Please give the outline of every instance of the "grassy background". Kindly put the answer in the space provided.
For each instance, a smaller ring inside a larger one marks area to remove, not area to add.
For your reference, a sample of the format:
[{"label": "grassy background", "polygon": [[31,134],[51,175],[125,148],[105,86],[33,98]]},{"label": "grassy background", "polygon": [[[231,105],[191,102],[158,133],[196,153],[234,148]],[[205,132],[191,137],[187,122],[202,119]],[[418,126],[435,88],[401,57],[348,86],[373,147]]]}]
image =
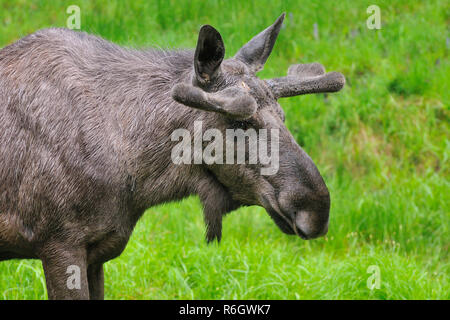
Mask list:
[{"label": "grassy background", "polygon": [[[299,143],[314,160],[329,186],[332,202],[329,234],[324,238],[307,242],[282,234],[262,208],[250,207],[233,213],[225,218],[222,244],[208,246],[203,242],[204,229],[199,201],[194,197],[182,201],[149,209],[139,223],[126,250],[121,257],[106,264],[106,299],[449,299],[449,144],[450,6],[449,1],[246,1],[73,1],[0,1],[0,46],[5,45],[38,29],[51,26],[65,26],[68,6],[76,3],[81,9],[81,29],[126,46],[194,47],[201,24],[212,24],[222,33],[229,58],[252,36],[271,24],[282,11],[288,14],[273,53],[259,77],[266,78],[284,75],[290,64],[319,61],[329,69],[342,72],[348,81],[344,90],[337,94],[305,96],[280,100],[287,117],[287,125]],[[43,299],[47,297],[41,262],[24,260],[0,263],[0,299]],[[367,7],[376,3],[381,9],[382,30],[370,30],[366,27]],[[379,266],[381,274],[381,288],[372,290],[367,287],[368,269],[372,265]],[[315,22],[318,27],[318,39],[312,34]]]}]

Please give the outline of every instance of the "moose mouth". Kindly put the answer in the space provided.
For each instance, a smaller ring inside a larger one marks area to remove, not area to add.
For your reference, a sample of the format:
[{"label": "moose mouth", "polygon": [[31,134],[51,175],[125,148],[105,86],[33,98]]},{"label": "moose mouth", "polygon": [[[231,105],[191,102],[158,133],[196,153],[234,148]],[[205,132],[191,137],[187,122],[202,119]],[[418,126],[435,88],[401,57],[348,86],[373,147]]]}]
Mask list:
[{"label": "moose mouth", "polygon": [[283,232],[290,235],[294,235],[295,234],[304,240],[308,239],[307,235],[297,227],[296,223],[296,218],[295,214],[291,214],[283,212],[279,207],[278,203],[275,199],[275,197],[270,196],[262,194],[260,198],[261,204],[278,227]]},{"label": "moose mouth", "polygon": [[[315,209],[309,209],[312,207],[311,203],[303,202],[294,204],[290,202],[286,202],[285,197],[274,189],[270,184],[263,185],[265,191],[259,194],[259,205],[265,208],[271,218],[283,233],[291,235],[295,234],[304,240],[314,239],[325,235],[328,231],[329,217],[329,194],[317,195],[313,198]],[[280,200],[285,205],[281,206]]]},{"label": "moose mouth", "polygon": [[[290,214],[285,214],[281,212],[278,212],[272,208],[266,208],[266,211],[282,232],[287,233],[285,234],[293,235],[295,234],[304,240],[308,240],[308,236],[299,228],[297,226],[295,221],[295,216]],[[291,217],[291,223],[288,222],[290,222],[288,217]]]},{"label": "moose mouth", "polygon": [[265,208],[269,215],[279,228],[283,232],[290,235],[294,235],[295,234],[306,241],[309,237],[296,225],[296,215],[292,213],[293,214],[283,212],[279,207],[276,200],[271,197],[272,201],[267,197],[263,195],[261,198],[264,209]]}]

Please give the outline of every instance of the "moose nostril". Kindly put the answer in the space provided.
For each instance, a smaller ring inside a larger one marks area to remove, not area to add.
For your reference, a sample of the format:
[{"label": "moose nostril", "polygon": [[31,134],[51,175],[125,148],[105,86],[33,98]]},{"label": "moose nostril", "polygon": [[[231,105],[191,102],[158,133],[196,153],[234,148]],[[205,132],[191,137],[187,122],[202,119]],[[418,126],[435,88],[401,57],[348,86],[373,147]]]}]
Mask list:
[{"label": "moose nostril", "polygon": [[301,210],[296,213],[295,222],[298,229],[309,239],[316,238],[326,234],[328,230],[328,219],[323,219],[323,217],[317,213],[305,210]]},{"label": "moose nostril", "polygon": [[313,226],[312,219],[312,215],[310,212],[302,210],[302,211],[297,212],[295,219],[296,226],[306,235],[308,235],[312,233],[312,224]]}]

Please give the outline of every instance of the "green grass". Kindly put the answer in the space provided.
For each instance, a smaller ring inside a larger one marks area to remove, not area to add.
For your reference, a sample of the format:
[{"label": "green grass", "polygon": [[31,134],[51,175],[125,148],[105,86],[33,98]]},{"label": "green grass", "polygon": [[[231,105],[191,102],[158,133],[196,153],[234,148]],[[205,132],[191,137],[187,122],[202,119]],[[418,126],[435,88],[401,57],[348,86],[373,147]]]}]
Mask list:
[{"label": "green grass", "polygon": [[[329,234],[324,238],[307,242],[282,234],[262,209],[255,207],[241,209],[225,217],[223,242],[206,246],[203,239],[204,229],[199,201],[194,197],[182,201],[149,209],[139,223],[124,253],[117,259],[106,264],[106,299],[449,299],[449,244],[450,206],[449,169],[450,77],[449,44],[450,5],[448,1],[266,1],[160,1],[76,1],[81,9],[82,29],[127,46],[194,47],[201,24],[213,24],[224,37],[228,57],[232,56],[249,38],[273,22],[281,12],[288,12],[285,24],[273,52],[260,76],[266,78],[284,75],[290,64],[320,61],[330,70],[340,71],[346,76],[347,86],[338,94],[304,96],[279,100],[287,115],[287,125],[298,141],[314,160],[329,186],[332,202]],[[64,26],[67,18],[66,9],[74,1],[0,1],[0,45],[5,45],[35,30],[50,26]],[[24,260],[0,263],[0,299],[43,299],[47,297],[41,262]],[[366,8],[372,4],[380,5],[382,30],[366,29]],[[368,267],[379,266],[382,284],[379,289],[370,290],[367,285]],[[319,39],[314,39],[313,24],[318,23]]]}]

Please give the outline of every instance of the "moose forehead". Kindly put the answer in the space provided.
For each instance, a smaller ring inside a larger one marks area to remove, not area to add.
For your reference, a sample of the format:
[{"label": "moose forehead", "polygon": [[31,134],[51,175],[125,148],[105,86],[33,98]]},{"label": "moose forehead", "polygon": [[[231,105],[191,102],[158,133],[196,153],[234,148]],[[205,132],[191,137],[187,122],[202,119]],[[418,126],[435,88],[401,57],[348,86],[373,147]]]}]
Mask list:
[{"label": "moose forehead", "polygon": [[271,100],[275,101],[276,100],[271,92],[270,88],[266,85],[265,81],[260,79],[242,62],[236,59],[228,59],[223,61],[221,68],[222,70],[222,74],[225,78],[226,85],[229,86],[233,85],[237,85],[241,87],[251,94],[256,97],[261,97],[259,98],[263,100],[260,102]]},{"label": "moose forehead", "polygon": [[236,59],[228,59],[223,61],[221,68],[222,68],[222,75],[225,79],[224,83],[226,87],[236,85],[241,87],[251,95],[256,100],[258,109],[267,108],[273,108],[284,122],[284,113],[273,94],[273,92],[267,84],[265,80],[260,79],[242,62]]}]

